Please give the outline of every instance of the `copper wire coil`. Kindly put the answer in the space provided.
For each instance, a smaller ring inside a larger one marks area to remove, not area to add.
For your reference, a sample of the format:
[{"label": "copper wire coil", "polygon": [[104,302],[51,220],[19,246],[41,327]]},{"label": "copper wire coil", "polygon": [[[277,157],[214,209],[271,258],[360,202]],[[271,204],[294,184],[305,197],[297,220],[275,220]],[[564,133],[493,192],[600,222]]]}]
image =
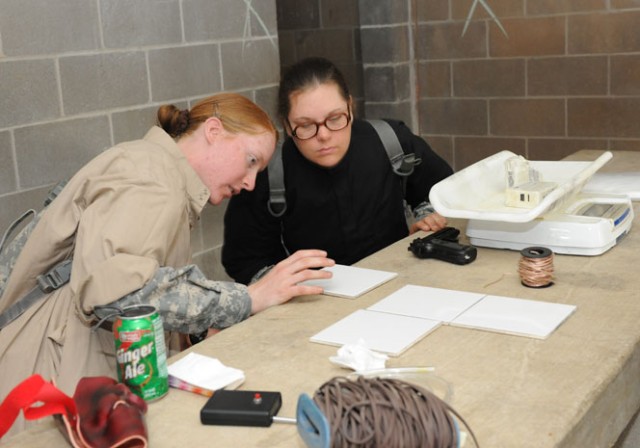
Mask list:
[{"label": "copper wire coil", "polygon": [[550,287],[553,283],[554,268],[553,263],[553,253],[550,249],[543,247],[529,247],[521,250],[521,257],[518,266],[518,270],[521,282],[525,286],[535,288]]}]

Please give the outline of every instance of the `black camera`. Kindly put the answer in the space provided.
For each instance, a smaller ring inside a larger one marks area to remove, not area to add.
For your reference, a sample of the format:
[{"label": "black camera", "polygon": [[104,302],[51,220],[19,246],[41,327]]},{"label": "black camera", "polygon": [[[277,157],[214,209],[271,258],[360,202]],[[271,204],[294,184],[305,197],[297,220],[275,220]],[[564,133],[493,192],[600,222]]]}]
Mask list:
[{"label": "black camera", "polygon": [[446,227],[423,238],[417,238],[411,242],[408,249],[412,252],[419,258],[432,258],[451,263],[461,265],[469,264],[475,260],[477,256],[477,250],[474,246],[458,244],[458,239],[460,231],[452,227]]}]

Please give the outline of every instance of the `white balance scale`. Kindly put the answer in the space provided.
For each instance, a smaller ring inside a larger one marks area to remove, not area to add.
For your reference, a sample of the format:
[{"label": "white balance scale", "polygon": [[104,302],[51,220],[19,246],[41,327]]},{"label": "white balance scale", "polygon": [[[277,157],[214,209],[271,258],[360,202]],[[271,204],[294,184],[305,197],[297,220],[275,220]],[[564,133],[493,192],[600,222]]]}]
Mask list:
[{"label": "white balance scale", "polygon": [[493,248],[519,250],[532,246],[540,246],[547,247],[555,253],[593,256],[602,254],[612,248],[629,232],[634,216],[633,208],[630,199],[626,196],[600,195],[581,195],[576,200],[561,210],[546,214],[529,222],[523,223],[504,222],[473,219],[468,222],[466,233],[472,245]]},{"label": "white balance scale", "polygon": [[593,256],[602,254],[612,248],[630,231],[634,216],[631,200],[625,195],[582,193],[581,188],[597,170],[613,157],[609,151],[604,153],[594,162],[557,161],[530,161],[531,166],[541,173],[545,181],[553,182],[557,186],[533,208],[510,207],[505,205],[505,160],[516,155],[508,151],[502,151],[462,170],[437,184],[431,189],[430,200],[432,205],[442,216],[469,219],[466,232],[473,246],[518,250],[533,246],[547,247],[555,253]]}]

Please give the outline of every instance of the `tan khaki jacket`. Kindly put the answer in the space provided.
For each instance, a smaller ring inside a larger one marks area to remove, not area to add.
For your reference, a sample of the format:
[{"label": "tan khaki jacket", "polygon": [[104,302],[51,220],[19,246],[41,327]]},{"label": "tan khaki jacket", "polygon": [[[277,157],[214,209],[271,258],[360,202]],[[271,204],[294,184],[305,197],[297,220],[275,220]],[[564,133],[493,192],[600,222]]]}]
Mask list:
[{"label": "tan khaki jacket", "polygon": [[[0,331],[0,401],[18,383],[34,373],[38,373],[48,380],[53,379],[65,393],[72,395],[79,379],[84,376],[107,375],[116,378],[113,335],[105,330],[90,331],[93,306],[108,304],[140,288],[151,279],[159,266],[183,266],[191,262],[190,230],[209,198],[209,192],[193,170],[172,138],[158,127],[153,127],[143,139],[118,145],[102,153],[79,171],[49,207],[34,230],[18,259],[0,302],[0,312],[34,287],[36,277],[45,272],[59,261],[74,256],[70,282],[43,299],[6,327]],[[23,423],[18,422],[11,432],[16,432]]]}]

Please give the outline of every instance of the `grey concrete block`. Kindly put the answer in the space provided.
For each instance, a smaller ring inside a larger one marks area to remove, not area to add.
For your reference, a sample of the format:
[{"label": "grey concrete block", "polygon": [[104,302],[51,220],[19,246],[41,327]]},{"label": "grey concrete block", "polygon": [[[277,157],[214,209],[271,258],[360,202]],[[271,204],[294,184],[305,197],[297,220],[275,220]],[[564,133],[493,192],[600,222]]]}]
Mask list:
[{"label": "grey concrete block", "polygon": [[348,29],[333,29],[331,30],[319,30],[301,31],[296,33],[295,43],[298,60],[305,57],[316,56],[325,57],[332,60],[335,63],[352,62],[354,58],[354,30]]},{"label": "grey concrete block", "polygon": [[408,1],[383,1],[359,0],[360,21],[361,25],[381,25],[399,23],[404,23],[408,21]]},{"label": "grey concrete block", "polygon": [[264,0],[257,2],[251,2],[251,14],[250,16],[252,36],[272,36],[277,40],[278,32],[277,13],[275,0]]},{"label": "grey concrete block", "polygon": [[126,0],[100,0],[100,6],[104,43],[107,48],[129,48],[139,46],[157,45],[177,43],[182,42],[182,28],[180,18],[180,0],[138,0],[134,1]]},{"label": "grey concrete block", "polygon": [[64,111],[66,115],[83,113],[117,107],[124,107],[148,102],[149,98],[147,74],[144,52],[118,52],[94,55],[62,57],[59,61]]},{"label": "grey concrete block", "polygon": [[26,127],[15,130],[15,145],[19,176],[22,187],[27,188],[37,187],[55,182],[72,176],[80,168],[99,153],[111,146],[109,122],[106,116],[79,119]]},{"label": "grey concrete block", "polygon": [[0,132],[0,194],[11,192],[17,190],[15,166],[12,148],[11,136],[9,131]]},{"label": "grey concrete block", "polygon": [[390,66],[373,66],[364,69],[364,75],[365,95],[367,101],[378,102],[393,101],[396,99],[395,72],[394,67]]},{"label": "grey concrete block", "polygon": [[221,44],[222,63],[224,90],[236,90],[251,87],[256,87],[267,84],[277,83],[279,79],[280,68],[279,64],[277,42],[275,44],[267,39],[239,42],[231,42]]},{"label": "grey concrete block", "polygon": [[278,36],[279,56],[281,68],[284,69],[297,61],[297,50],[295,42],[296,34],[294,31],[285,31],[283,30],[279,32]]},{"label": "grey concrete block", "polygon": [[280,30],[294,30],[318,28],[320,25],[320,14],[318,0],[279,0],[276,2],[277,10],[277,16],[278,26]]},{"label": "grey concrete block", "polygon": [[129,110],[112,114],[113,138],[114,142],[118,143],[126,141],[141,139],[151,127],[156,124],[157,111],[158,107],[154,106],[141,109]]},{"label": "grey concrete block", "polygon": [[375,103],[371,104],[367,103],[365,106],[366,117],[372,119],[381,118],[389,118],[403,121],[407,126],[411,127],[412,119],[411,102],[405,101],[406,102],[390,103]]},{"label": "grey concrete block", "polygon": [[273,85],[275,86],[266,87],[255,91],[255,102],[267,112],[272,119],[278,128],[280,125],[279,120],[277,116],[277,105],[278,85]]},{"label": "grey concrete block", "polygon": [[8,56],[19,56],[66,52],[96,49],[100,48],[100,42],[97,6],[98,2],[82,0],[66,0],[62,1],[40,0],[0,0],[0,29],[2,33],[3,53]]},{"label": "grey concrete block", "polygon": [[60,116],[60,108],[54,61],[49,60],[0,61],[0,97],[2,101],[2,107],[0,107],[0,128],[7,127],[56,118]]},{"label": "grey concrete block", "polygon": [[250,23],[250,12],[245,2],[236,0],[192,0],[183,3],[185,37],[188,42],[197,42],[215,39],[223,39],[249,37],[251,32]]},{"label": "grey concrete block", "polygon": [[360,15],[358,2],[351,0],[323,0],[320,2],[322,24],[324,28],[341,27],[349,27],[358,28],[360,25]]},{"label": "grey concrete block", "polygon": [[409,88],[410,84],[408,63],[394,66],[373,66],[365,68],[364,73],[365,97],[367,101],[376,102],[395,102],[409,99]]},{"label": "grey concrete block", "polygon": [[201,95],[208,95],[221,91],[220,64],[218,53],[218,45],[214,44],[188,46],[162,49],[150,51],[148,55],[152,96],[153,101],[163,101]]},{"label": "grey concrete block", "polygon": [[396,26],[394,27],[361,29],[362,57],[363,63],[378,63],[401,62],[408,61],[409,57],[408,26]]},{"label": "grey concrete block", "polygon": [[356,98],[360,98],[363,96],[364,88],[364,73],[362,64],[357,61],[347,61],[349,62],[337,63],[336,64],[346,80],[352,97]]}]

